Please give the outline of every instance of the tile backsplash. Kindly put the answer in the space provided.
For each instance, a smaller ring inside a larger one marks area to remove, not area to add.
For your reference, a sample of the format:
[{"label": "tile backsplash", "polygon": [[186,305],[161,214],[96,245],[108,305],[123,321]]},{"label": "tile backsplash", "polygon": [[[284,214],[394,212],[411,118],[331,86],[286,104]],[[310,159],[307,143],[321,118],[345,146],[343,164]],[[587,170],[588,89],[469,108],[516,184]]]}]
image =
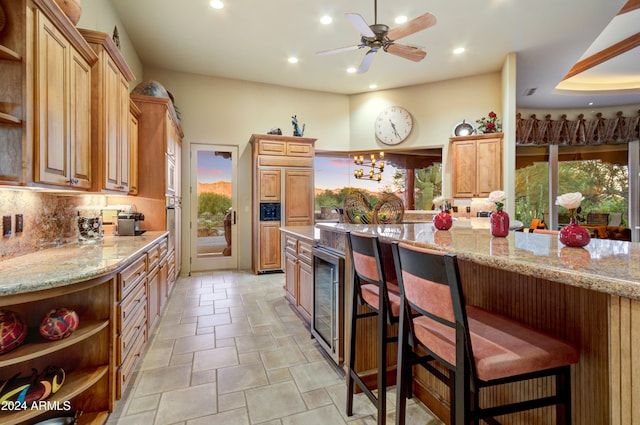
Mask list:
[{"label": "tile backsplash", "polygon": [[[48,248],[64,243],[76,240],[75,219],[78,209],[99,209],[107,204],[107,196],[99,194],[81,194],[57,193],[6,188],[0,188],[0,217],[10,216],[11,234],[0,238],[0,261]],[[16,214],[23,214],[23,229],[22,233],[16,233]]]}]

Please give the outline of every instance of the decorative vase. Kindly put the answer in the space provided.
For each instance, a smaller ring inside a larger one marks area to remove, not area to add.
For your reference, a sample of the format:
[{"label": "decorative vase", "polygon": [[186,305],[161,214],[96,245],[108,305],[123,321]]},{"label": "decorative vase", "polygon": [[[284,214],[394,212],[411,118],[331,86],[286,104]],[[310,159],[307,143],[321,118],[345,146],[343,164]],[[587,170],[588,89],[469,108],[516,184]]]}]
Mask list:
[{"label": "decorative vase", "polygon": [[69,19],[74,26],[77,24],[80,18],[82,10],[81,4],[81,0],[55,0],[55,1],[63,12]]},{"label": "decorative vase", "polygon": [[499,210],[492,213],[490,217],[490,228],[491,234],[495,237],[506,237],[509,232],[509,218],[508,213],[502,210]]},{"label": "decorative vase", "polygon": [[590,236],[588,231],[577,223],[576,218],[572,216],[570,219],[570,224],[562,228],[559,233],[559,239],[561,243],[569,247],[582,247],[586,245],[590,242]]},{"label": "decorative vase", "polygon": [[451,228],[452,224],[452,216],[446,212],[442,211],[440,213],[435,216],[434,215],[433,221],[434,227],[439,230],[447,230]]}]

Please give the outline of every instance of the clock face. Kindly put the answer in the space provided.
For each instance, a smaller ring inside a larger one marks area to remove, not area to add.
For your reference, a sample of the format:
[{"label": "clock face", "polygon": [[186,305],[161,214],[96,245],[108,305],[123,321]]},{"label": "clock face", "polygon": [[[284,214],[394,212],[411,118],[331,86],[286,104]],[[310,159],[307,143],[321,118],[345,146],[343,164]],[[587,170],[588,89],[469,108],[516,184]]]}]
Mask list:
[{"label": "clock face", "polygon": [[375,132],[378,139],[383,143],[390,145],[399,144],[407,138],[412,130],[413,122],[411,114],[404,108],[397,106],[391,106],[384,109],[378,116],[375,123]]}]

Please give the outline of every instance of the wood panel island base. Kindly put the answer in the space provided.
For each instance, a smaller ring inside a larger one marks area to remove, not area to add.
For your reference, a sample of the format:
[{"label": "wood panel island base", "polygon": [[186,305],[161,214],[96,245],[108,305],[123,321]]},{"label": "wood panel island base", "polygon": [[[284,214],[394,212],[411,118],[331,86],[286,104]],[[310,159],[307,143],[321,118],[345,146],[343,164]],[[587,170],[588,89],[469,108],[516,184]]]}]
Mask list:
[{"label": "wood panel island base", "polygon": [[[456,222],[450,231],[436,231],[430,223],[389,225],[316,224],[320,231],[319,244],[346,251],[346,232],[351,230],[377,235],[383,243],[400,241],[453,253],[458,256],[466,302],[501,314],[568,341],[580,351],[580,362],[571,368],[573,425],[640,424],[640,392],[631,390],[640,383],[640,356],[634,355],[633,345],[640,343],[640,243],[593,239],[585,248],[566,248],[552,235],[512,232],[505,238],[492,238],[487,229],[477,229],[465,223]],[[414,371],[414,392],[443,422],[448,423],[448,388],[419,366]],[[531,396],[549,394],[555,383],[548,379],[540,379],[534,382],[509,385],[480,392],[481,406],[491,405],[493,401],[519,401]],[[497,418],[502,424],[555,424],[555,407],[547,407]],[[357,342],[371,348],[364,357],[357,360],[363,367],[375,369],[375,322],[368,327],[371,338]],[[345,294],[349,293],[352,283],[348,265],[345,277]],[[345,323],[349,323],[350,311],[345,311]],[[343,344],[347,349],[348,334]]]}]

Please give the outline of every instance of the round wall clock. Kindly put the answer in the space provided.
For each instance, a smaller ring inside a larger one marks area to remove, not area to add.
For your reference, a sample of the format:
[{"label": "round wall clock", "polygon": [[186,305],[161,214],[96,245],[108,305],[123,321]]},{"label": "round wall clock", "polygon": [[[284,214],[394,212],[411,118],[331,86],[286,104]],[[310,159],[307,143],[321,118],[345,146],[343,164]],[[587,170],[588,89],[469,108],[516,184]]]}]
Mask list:
[{"label": "round wall clock", "polygon": [[397,106],[391,106],[384,109],[377,117],[375,123],[375,133],[378,139],[383,143],[390,145],[395,145],[400,143],[406,139],[411,132],[413,125],[413,120],[411,114],[404,108]]}]

